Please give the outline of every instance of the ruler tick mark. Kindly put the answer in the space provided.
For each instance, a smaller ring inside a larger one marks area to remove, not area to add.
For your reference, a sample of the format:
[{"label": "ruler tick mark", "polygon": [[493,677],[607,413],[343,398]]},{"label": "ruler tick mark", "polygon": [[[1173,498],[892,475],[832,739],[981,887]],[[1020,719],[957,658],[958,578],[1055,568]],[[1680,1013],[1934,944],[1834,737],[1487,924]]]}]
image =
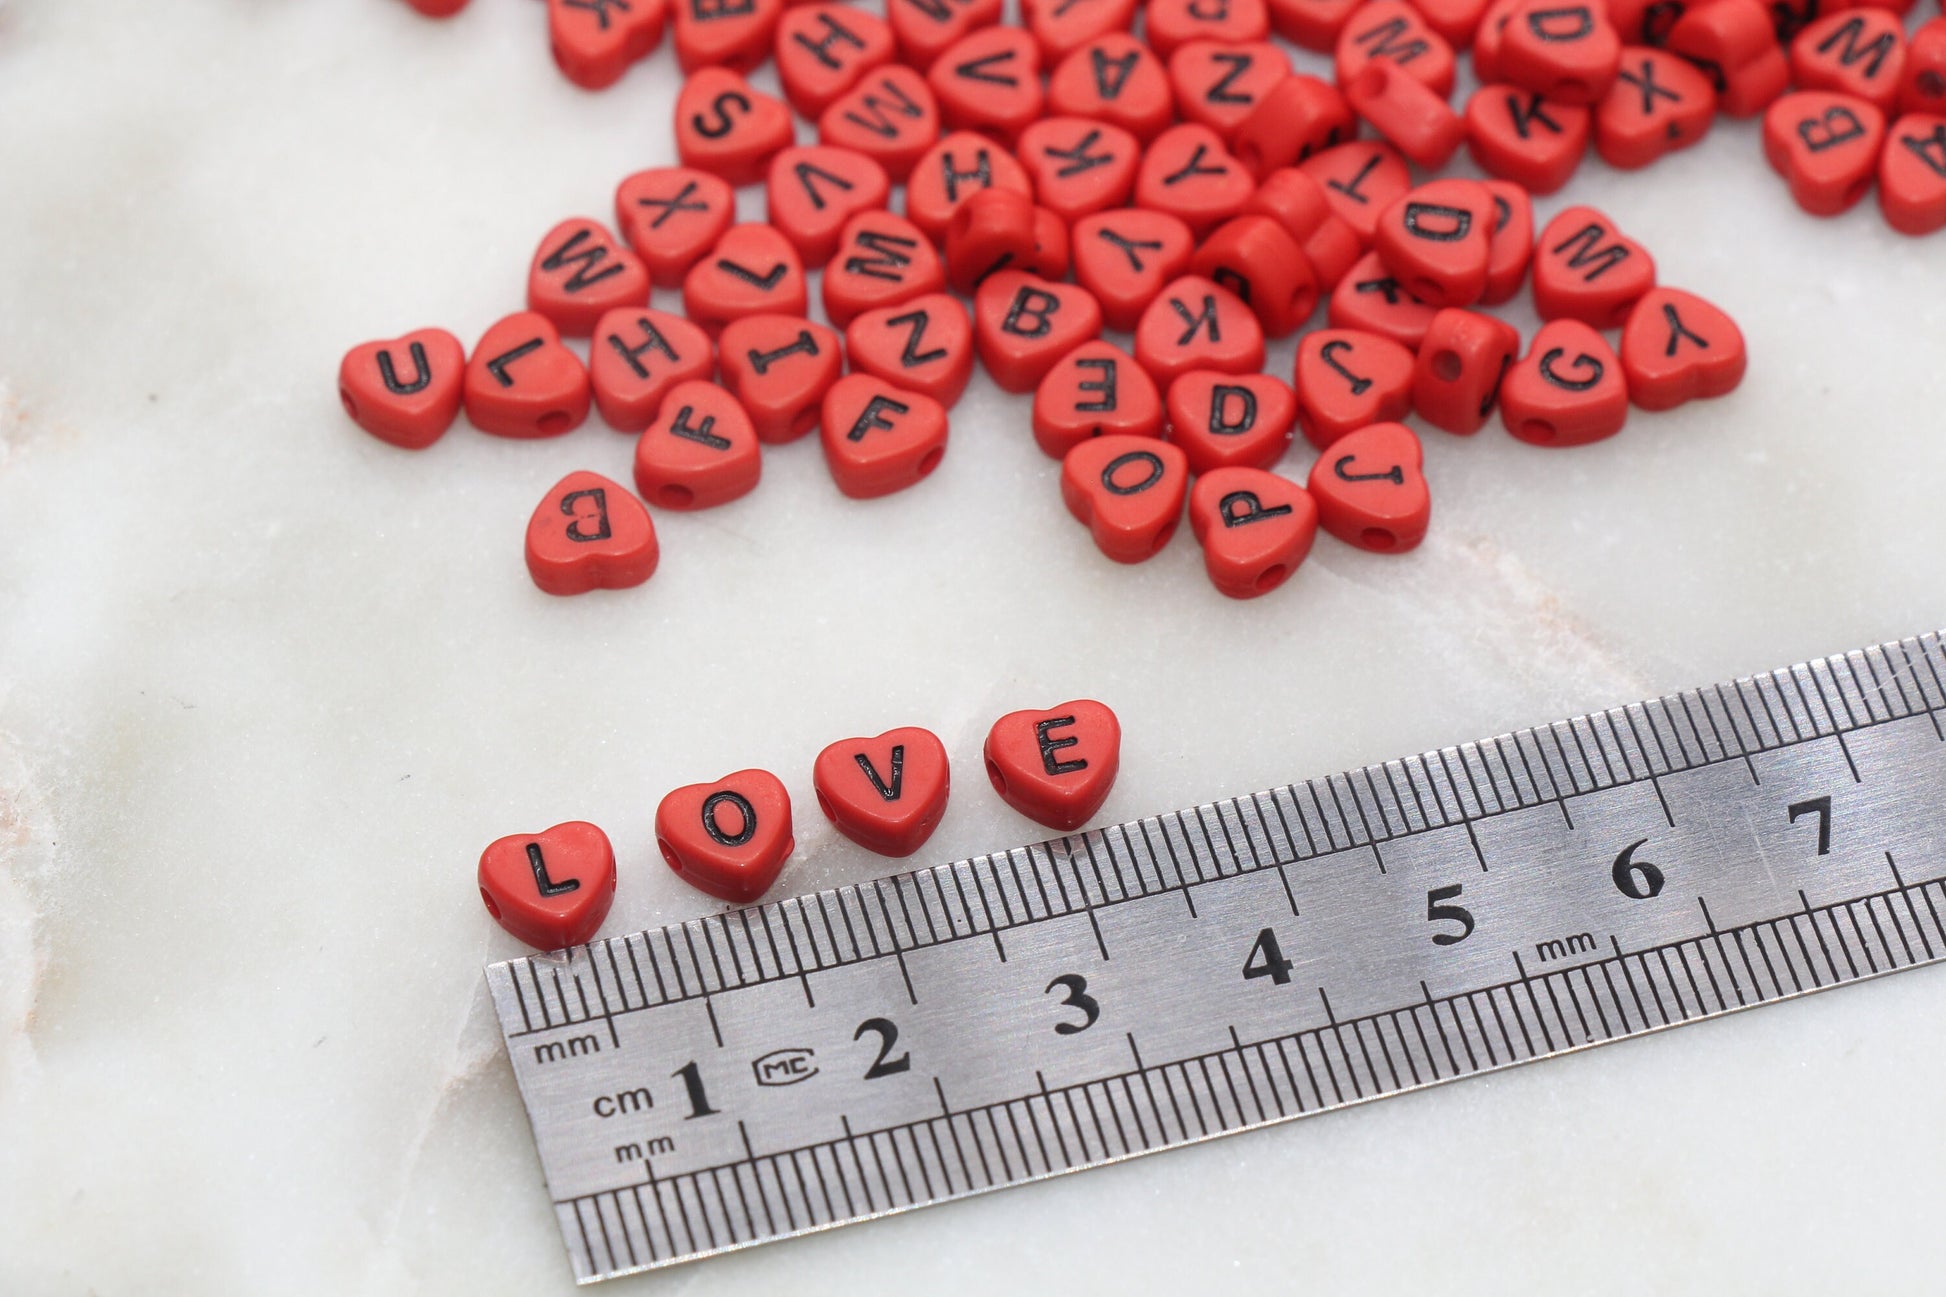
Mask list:
[{"label": "ruler tick mark", "polygon": [[705,994],[704,1001],[706,1012],[716,1046],[720,1049],[724,1043],[722,1035],[711,997]]}]

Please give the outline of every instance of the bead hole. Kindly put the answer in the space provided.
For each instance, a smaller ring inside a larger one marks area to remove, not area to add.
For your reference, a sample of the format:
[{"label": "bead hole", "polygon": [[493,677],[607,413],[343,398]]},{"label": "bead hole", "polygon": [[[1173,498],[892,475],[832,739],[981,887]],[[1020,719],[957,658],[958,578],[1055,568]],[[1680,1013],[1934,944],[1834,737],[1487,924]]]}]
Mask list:
[{"label": "bead hole", "polygon": [[996,792],[1004,797],[1007,791],[1007,783],[1004,775],[999,767],[991,758],[986,758],[985,763],[986,771],[990,782]]},{"label": "bead hole", "polygon": [[355,420],[359,417],[357,405],[349,389],[341,386],[339,390],[342,404],[348,415]]},{"label": "bead hole", "polygon": [[1552,443],[1558,435],[1557,429],[1550,421],[1537,419],[1523,421],[1521,428],[1522,437],[1530,441],[1545,444]]},{"label": "bead hole", "polygon": [[540,417],[537,426],[542,435],[553,436],[566,432],[570,426],[570,418],[567,412],[557,410],[547,412]]},{"label": "bead hole", "polygon": [[657,846],[659,851],[669,868],[679,874],[683,872],[682,865],[678,856],[666,839],[657,838]]},{"label": "bead hole", "polygon": [[917,469],[918,476],[922,478],[930,475],[943,459],[944,449],[940,447],[934,447],[926,452],[919,462]]},{"label": "bead hole", "polygon": [[817,804],[820,810],[827,818],[835,822],[837,817],[830,803],[822,790],[818,790],[815,794]]},{"label": "bead hole", "polygon": [[1396,547],[1396,537],[1389,531],[1376,527],[1367,527],[1360,533],[1361,543],[1365,548],[1380,552],[1388,552]]},{"label": "bead hole", "polygon": [[1265,569],[1258,574],[1254,583],[1256,589],[1261,592],[1266,592],[1276,587],[1286,578],[1288,571],[1285,565],[1275,564]]},{"label": "bead hole", "polygon": [[501,912],[496,902],[486,889],[480,888],[480,894],[483,902],[490,915],[497,921],[501,918]]},{"label": "bead hole", "polygon": [[1441,381],[1450,383],[1457,381],[1461,376],[1463,369],[1462,361],[1456,351],[1449,348],[1435,352],[1432,363],[1433,374]]},{"label": "bead hole", "polygon": [[694,492],[686,486],[679,484],[668,484],[658,489],[656,497],[658,502],[666,507],[677,509],[685,509],[694,505]]}]

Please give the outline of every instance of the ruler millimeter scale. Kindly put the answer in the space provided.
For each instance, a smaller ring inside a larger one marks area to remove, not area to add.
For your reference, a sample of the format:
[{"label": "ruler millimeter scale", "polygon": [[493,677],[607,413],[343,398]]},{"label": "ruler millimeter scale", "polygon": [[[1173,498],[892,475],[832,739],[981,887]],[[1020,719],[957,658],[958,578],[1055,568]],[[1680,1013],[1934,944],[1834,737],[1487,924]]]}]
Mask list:
[{"label": "ruler millimeter scale", "polygon": [[600,1279],[1051,1176],[1583,1048],[1932,962],[1946,955],[1946,656],[1931,634],[1470,744],[995,854],[490,966],[487,976],[577,1279]]}]

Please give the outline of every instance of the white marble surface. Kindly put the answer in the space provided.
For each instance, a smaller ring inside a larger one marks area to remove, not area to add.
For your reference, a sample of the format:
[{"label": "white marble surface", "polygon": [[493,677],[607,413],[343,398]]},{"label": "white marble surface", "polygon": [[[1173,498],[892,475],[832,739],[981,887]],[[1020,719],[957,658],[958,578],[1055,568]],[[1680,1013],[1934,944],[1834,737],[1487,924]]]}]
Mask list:
[{"label": "white marble surface", "polygon": [[[469,342],[519,300],[532,242],[561,216],[604,213],[621,174],[668,159],[673,62],[666,49],[603,97],[566,86],[547,61],[538,4],[491,0],[440,26],[389,0],[16,1],[0,10],[0,1056],[0,1293],[562,1293],[569,1276],[479,970],[515,950],[474,897],[473,860],[492,836],[588,816],[616,836],[623,878],[610,932],[707,908],[653,859],[649,822],[663,790],[751,763],[778,769],[808,811],[810,758],[830,738],[922,722],[947,738],[961,779],[933,853],[947,859],[1033,836],[978,780],[978,737],[999,711],[1091,693],[1115,705],[1129,735],[1115,818],[1342,767],[1946,623],[1944,242],[1900,239],[1867,208],[1825,223],[1791,209],[1746,123],[1637,178],[1591,164],[1560,199],[1600,203],[1657,254],[1666,280],[1713,296],[1744,324],[1753,356],[1747,387],[1728,401],[1636,421],[1609,444],[1552,454],[1487,435],[1428,442],[1436,529],[1412,557],[1373,558],[1325,541],[1289,587],[1248,606],[1215,595],[1186,536],[1139,570],[1105,563],[1058,505],[1055,471],[1026,437],[1024,406],[979,382],[955,415],[952,453],[923,488],[864,507],[840,500],[809,443],[772,453],[756,496],[699,517],[662,517],[664,570],[643,590],[560,602],[535,591],[519,561],[527,510],[570,467],[625,473],[630,442],[595,425],[539,446],[455,433],[416,457],[356,433],[333,399],[337,356],[359,339],[442,322]],[[1946,1260],[1941,973],[1931,971],[1358,1111],[616,1285],[623,1292],[1411,1291],[1928,1291]],[[835,838],[811,811],[785,887],[827,886],[885,868]]]}]

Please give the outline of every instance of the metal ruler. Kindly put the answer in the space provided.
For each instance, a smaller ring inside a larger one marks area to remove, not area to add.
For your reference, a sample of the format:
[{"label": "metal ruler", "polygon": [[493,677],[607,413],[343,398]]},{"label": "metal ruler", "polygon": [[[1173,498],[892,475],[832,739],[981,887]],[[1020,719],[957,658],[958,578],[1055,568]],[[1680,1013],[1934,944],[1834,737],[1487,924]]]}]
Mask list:
[{"label": "metal ruler", "polygon": [[1930,634],[1661,699],[1040,844],[491,966],[487,975],[577,1279],[602,1279],[1077,1170],[1633,1036],[1932,962],[1946,954],[1946,654]]}]

